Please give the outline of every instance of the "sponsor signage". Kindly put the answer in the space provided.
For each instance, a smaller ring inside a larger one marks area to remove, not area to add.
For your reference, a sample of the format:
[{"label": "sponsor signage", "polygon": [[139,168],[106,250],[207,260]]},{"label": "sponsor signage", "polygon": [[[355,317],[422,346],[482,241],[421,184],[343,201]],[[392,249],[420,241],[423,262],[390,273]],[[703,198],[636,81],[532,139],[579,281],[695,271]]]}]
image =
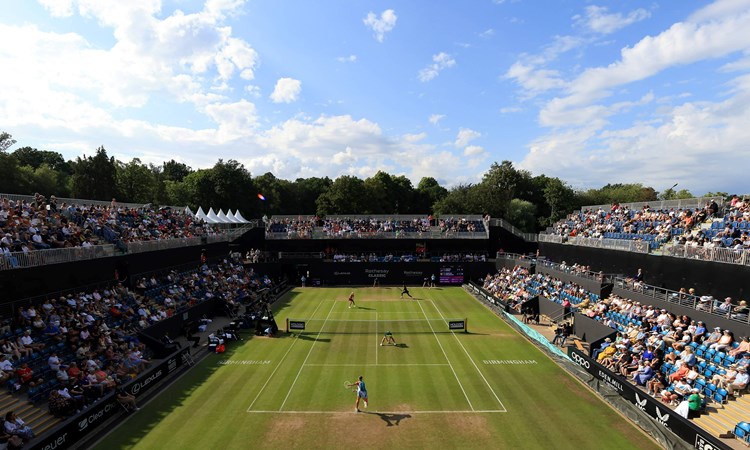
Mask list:
[{"label": "sponsor signage", "polygon": [[[77,443],[92,431],[118,412],[125,411],[119,406],[114,393],[110,393],[92,407],[78,415],[69,419],[53,433],[38,442],[30,448],[41,450],[58,450],[68,448]],[[142,395],[154,386],[169,374],[185,363],[185,358],[190,348],[184,348],[175,353],[158,365],[147,371],[124,388],[128,392],[136,396]]]},{"label": "sponsor signage", "polygon": [[673,410],[659,401],[654,399],[644,392],[624,381],[622,377],[615,374],[599,364],[584,353],[572,347],[568,347],[568,354],[573,362],[579,365],[590,374],[612,387],[624,398],[629,401],[659,424],[668,429],[685,441],[696,448],[709,450],[730,448],[718,439],[688,420],[679,415]]},{"label": "sponsor signage", "polygon": [[461,320],[463,321],[449,321],[449,329],[453,330],[454,329],[464,329],[465,327],[465,321]]},{"label": "sponsor signage", "polygon": [[296,330],[305,330],[305,322],[303,321],[289,321],[289,329]]}]

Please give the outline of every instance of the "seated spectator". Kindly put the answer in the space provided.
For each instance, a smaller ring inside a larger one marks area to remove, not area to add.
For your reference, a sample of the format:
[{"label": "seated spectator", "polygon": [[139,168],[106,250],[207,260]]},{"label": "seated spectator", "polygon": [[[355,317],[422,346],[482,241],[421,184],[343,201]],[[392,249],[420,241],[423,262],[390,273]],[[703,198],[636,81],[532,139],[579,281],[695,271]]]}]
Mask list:
[{"label": "seated spectator", "polygon": [[690,368],[685,364],[681,364],[676,371],[670,374],[667,380],[671,383],[682,380],[686,377],[690,370]]},{"label": "seated spectator", "polygon": [[31,335],[31,330],[26,330],[21,338],[21,341],[25,347],[30,348],[34,351],[37,351],[42,349],[46,346],[42,343],[36,343]]},{"label": "seated spectator", "polygon": [[[17,369],[16,374],[18,375],[20,384],[23,385],[35,386],[45,381],[41,378],[37,377],[36,379],[34,376],[34,371],[29,367],[27,363],[22,363],[20,367]],[[18,384],[16,390],[21,389]]]},{"label": "seated spectator", "polygon": [[135,397],[129,394],[122,389],[117,389],[117,400],[128,412],[133,411],[138,411],[141,409],[137,406]]},{"label": "seated spectator", "polygon": [[[744,353],[742,357],[738,362],[737,360],[737,366],[739,367],[744,366],[750,368],[750,353]],[[0,366],[1,369],[3,367],[1,366]]]},{"label": "seated spectator", "polygon": [[644,361],[639,367],[633,374],[632,381],[636,384],[641,386],[645,386],[650,379],[654,376],[654,372],[649,361]]},{"label": "seated spectator", "polygon": [[20,354],[25,358],[28,357],[32,355],[34,351],[33,349],[24,345],[22,341],[21,336],[19,336],[16,340],[15,347]]},{"label": "seated spectator", "polygon": [[723,336],[722,332],[721,331],[721,327],[715,327],[713,331],[703,343],[703,345],[709,346],[718,343],[719,341]]},{"label": "seated spectator", "polygon": [[690,394],[692,387],[686,380],[681,379],[674,384],[674,390],[671,392],[664,390],[661,392],[662,401],[667,404],[676,405],[680,399]]},{"label": "seated spectator", "polygon": [[743,336],[738,346],[738,347],[732,349],[727,352],[729,356],[737,357],[737,356],[750,352],[750,340],[747,336]]},{"label": "seated spectator", "polygon": [[75,409],[71,400],[64,397],[55,389],[51,389],[48,399],[48,404],[49,410],[52,415],[56,417],[60,417],[64,418],[69,415],[73,413]]},{"label": "seated spectator", "polygon": [[18,436],[26,442],[35,437],[34,433],[30,427],[26,426],[24,421],[17,416],[13,411],[8,411],[5,417],[4,427],[6,434]]},{"label": "seated spectator", "polygon": [[13,357],[17,360],[21,358],[21,355],[14,343],[5,339],[0,339],[0,352],[8,357],[13,358]]},{"label": "seated spectator", "polygon": [[710,381],[720,388],[726,389],[728,385],[732,383],[738,373],[737,366],[736,364],[733,364],[723,375],[718,373],[713,375]]},{"label": "seated spectator", "polygon": [[745,300],[741,300],[736,308],[734,308],[734,312],[730,315],[733,319],[742,320],[748,320],[748,314],[750,310]]},{"label": "seated spectator", "polygon": [[726,388],[730,396],[734,396],[735,392],[742,391],[746,389],[748,385],[749,376],[748,375],[748,370],[746,366],[739,366],[738,369],[738,373],[733,380]]},{"label": "seated spectator", "polygon": [[730,347],[734,340],[731,331],[727,330],[723,330],[723,334],[719,340],[713,344],[709,345],[709,348],[718,351],[723,351],[729,347]]},{"label": "seated spectator", "polygon": [[647,391],[652,397],[656,397],[663,390],[667,387],[664,373],[656,370],[654,375],[651,379],[647,381]]}]

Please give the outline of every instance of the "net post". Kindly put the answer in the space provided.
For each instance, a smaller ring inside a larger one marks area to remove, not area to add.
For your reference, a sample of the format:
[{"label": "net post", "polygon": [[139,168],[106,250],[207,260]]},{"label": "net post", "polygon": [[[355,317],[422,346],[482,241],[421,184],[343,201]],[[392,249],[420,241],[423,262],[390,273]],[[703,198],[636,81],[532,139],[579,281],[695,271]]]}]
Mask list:
[{"label": "net post", "polygon": [[467,333],[468,333],[468,318],[465,318],[464,325],[464,332]]},{"label": "net post", "polygon": [[286,328],[286,332],[288,335],[289,331],[289,318],[286,318],[285,320]]}]

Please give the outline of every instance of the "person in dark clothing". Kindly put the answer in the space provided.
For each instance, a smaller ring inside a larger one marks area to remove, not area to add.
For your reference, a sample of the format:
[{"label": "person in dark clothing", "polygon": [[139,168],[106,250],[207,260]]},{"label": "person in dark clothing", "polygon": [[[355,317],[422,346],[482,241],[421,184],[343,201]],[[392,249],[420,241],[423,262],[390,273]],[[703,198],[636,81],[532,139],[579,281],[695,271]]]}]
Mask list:
[{"label": "person in dark clothing", "polygon": [[405,283],[404,283],[400,297],[402,300],[404,297],[404,295],[407,295],[409,298],[413,298],[409,292],[409,291]]},{"label": "person in dark clothing", "polygon": [[193,342],[193,346],[194,348],[199,346],[200,338],[200,337],[194,335],[194,331],[192,327],[193,326],[186,326],[184,330],[184,333],[186,337],[189,342]]}]

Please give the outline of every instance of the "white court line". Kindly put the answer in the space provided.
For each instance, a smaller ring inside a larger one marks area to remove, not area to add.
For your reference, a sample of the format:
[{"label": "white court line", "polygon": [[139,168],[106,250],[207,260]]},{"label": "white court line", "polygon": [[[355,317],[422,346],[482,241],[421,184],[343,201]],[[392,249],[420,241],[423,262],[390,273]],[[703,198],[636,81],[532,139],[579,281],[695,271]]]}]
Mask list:
[{"label": "white court line", "polygon": [[[432,411],[428,410],[406,411],[362,411],[359,415],[376,414],[397,414],[401,415],[418,414],[472,414],[495,413],[504,413],[504,410],[436,410]],[[246,411],[250,413],[267,414],[317,414],[340,415],[350,415],[357,414],[350,411],[316,411],[312,410],[308,411],[296,411],[256,410]]]},{"label": "white court line", "polygon": [[376,353],[375,364],[377,367],[378,363],[379,344],[378,339],[378,313],[379,312],[375,311],[375,322],[376,328],[375,332],[376,338]]},{"label": "white court line", "polygon": [[463,386],[444,349],[427,316],[420,302],[419,305],[426,319],[428,319],[428,324],[430,327],[436,340],[442,351],[462,391],[472,411],[474,411],[474,408]]},{"label": "white court line", "polygon": [[[451,333],[457,341],[471,361],[477,371],[483,379],[500,405],[503,410],[508,411],[504,405],[479,368],[454,331],[451,331]],[[446,320],[440,309],[437,306],[433,300],[428,300],[438,312],[443,319]]]},{"label": "white court line", "polygon": [[340,364],[334,363],[330,364],[326,363],[319,364],[313,363],[304,365],[307,367],[403,367],[426,366],[449,366],[449,363],[415,363],[393,364],[350,364],[344,363]]},{"label": "white court line", "polygon": [[286,396],[279,409],[280,412],[283,408],[295,385],[300,375],[302,370],[305,366],[305,364],[309,357],[313,349],[319,338],[321,333],[324,328],[327,321],[336,303],[334,300],[328,314],[325,319],[317,335],[315,340],[312,344],[305,359],[300,367],[296,376]]},{"label": "white court line", "polygon": [[[283,362],[293,346],[297,341],[300,335],[299,332],[292,343],[283,356],[258,393],[249,407],[247,412],[251,412],[251,410],[254,404],[260,396],[264,390],[267,385],[273,377],[276,372]],[[321,301],[314,311],[312,316],[314,316],[320,306],[323,304],[324,300]]]}]

